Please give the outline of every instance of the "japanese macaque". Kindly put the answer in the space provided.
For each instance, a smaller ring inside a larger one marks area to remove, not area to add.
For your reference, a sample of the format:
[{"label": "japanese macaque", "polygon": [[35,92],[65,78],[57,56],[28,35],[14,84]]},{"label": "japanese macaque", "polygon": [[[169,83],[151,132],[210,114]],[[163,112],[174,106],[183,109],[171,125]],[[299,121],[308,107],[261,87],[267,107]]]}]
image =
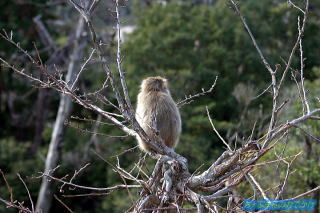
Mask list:
[{"label": "japanese macaque", "polygon": [[[179,141],[179,137],[181,132],[181,119],[180,114],[178,108],[176,104],[173,100],[170,93],[166,79],[158,76],[159,77],[151,77],[147,78],[142,81],[140,93],[138,95],[136,114],[136,118],[138,122],[143,129],[146,133],[152,140],[156,141],[156,135],[161,138],[165,145],[169,147],[174,149]],[[151,148],[138,136],[137,138],[140,149],[147,152],[151,151]]]}]

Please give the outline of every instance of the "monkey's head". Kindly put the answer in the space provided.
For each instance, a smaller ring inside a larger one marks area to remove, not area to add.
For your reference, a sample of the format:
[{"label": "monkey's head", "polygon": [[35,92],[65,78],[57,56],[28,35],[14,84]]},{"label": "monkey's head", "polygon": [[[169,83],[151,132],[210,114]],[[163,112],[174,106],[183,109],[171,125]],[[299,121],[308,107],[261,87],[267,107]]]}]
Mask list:
[{"label": "monkey's head", "polygon": [[150,92],[155,91],[168,92],[168,86],[167,81],[166,79],[159,76],[155,77],[149,77],[143,80],[141,86],[141,90],[144,92]]}]

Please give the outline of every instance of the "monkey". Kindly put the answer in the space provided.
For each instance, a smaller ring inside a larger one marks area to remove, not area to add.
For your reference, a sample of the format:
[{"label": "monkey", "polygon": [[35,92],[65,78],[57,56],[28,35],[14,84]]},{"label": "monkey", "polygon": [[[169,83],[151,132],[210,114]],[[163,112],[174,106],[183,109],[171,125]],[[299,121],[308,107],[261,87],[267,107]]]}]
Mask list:
[{"label": "monkey", "polygon": [[[156,77],[149,77],[143,80],[140,87],[140,93],[138,94],[137,101],[136,113],[135,115],[136,119],[142,128],[146,133],[152,140],[156,141],[156,134],[161,138],[165,145],[173,149],[177,146],[181,132],[181,118],[179,110],[176,104],[172,98],[169,90],[167,80],[162,77],[158,76]],[[146,152],[150,152],[151,149],[138,135],[137,138],[140,149]]]}]

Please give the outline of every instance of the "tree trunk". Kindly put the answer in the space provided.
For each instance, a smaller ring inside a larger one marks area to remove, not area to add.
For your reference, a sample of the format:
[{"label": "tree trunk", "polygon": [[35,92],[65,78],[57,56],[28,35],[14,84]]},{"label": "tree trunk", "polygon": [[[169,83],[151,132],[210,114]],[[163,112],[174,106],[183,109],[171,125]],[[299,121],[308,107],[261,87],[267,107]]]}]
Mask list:
[{"label": "tree trunk", "polygon": [[[48,152],[45,165],[45,173],[49,172],[57,166],[60,155],[59,145],[61,144],[63,137],[65,128],[64,121],[70,116],[72,104],[70,97],[65,94],[61,94],[59,106],[57,115],[55,123],[53,130]],[[83,30],[84,24],[83,18],[79,18],[78,25],[77,25],[74,47],[71,55],[66,78],[66,82],[72,83],[72,79],[75,75],[75,73],[78,69],[78,65],[82,54],[83,46],[80,45],[80,38]],[[49,182],[47,178],[43,176],[36,207],[36,212],[48,213],[50,210],[52,199],[52,182]]]}]

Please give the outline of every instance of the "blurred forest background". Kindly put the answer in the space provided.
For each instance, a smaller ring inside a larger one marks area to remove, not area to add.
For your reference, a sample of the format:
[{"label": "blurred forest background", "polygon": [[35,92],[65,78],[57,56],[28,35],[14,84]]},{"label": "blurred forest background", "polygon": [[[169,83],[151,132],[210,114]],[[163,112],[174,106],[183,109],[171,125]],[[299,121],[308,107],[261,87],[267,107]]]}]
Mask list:
[{"label": "blurred forest background", "polygon": [[[196,0],[174,1],[130,0],[122,2],[121,15],[123,35],[123,63],[131,99],[135,102],[141,80],[145,77],[159,75],[168,78],[173,98],[178,102],[187,95],[196,93],[211,86],[217,75],[219,78],[213,92],[194,101],[180,108],[182,116],[183,128],[181,139],[176,151],[188,159],[191,173],[203,164],[202,168],[206,168],[224,151],[223,144],[213,132],[204,107],[208,106],[216,127],[222,135],[232,146],[243,143],[251,134],[253,126],[257,123],[252,137],[259,137],[267,127],[272,103],[269,91],[259,96],[270,84],[270,76],[263,66],[257,53],[239,18],[224,0]],[[28,194],[16,174],[20,174],[26,182],[35,203],[39,192],[41,179],[33,177],[44,170],[44,164],[59,104],[60,94],[53,90],[36,88],[27,79],[17,75],[7,67],[0,66],[0,167],[13,189],[14,199],[28,203]],[[36,56],[35,45],[43,62],[50,66],[58,66],[66,73],[79,18],[79,14],[67,0],[0,0],[0,29],[13,32],[14,39],[25,49]],[[111,167],[98,157],[96,152],[112,163],[116,163],[116,155],[137,145],[133,137],[119,137],[113,138],[105,135],[122,135],[119,130],[107,125],[103,125],[104,119],[74,104],[72,108],[71,116],[65,123],[65,130],[59,148],[61,152],[59,163],[61,167],[55,175],[61,177],[89,163],[89,167],[75,179],[75,183],[88,186],[101,187],[111,186],[121,183],[119,176]],[[240,0],[239,5],[266,56],[273,66],[277,64],[284,66],[283,59],[287,59],[297,35],[297,18],[299,11],[289,6],[286,0]],[[319,123],[306,123],[308,132],[312,133],[313,138],[305,134],[299,129],[292,129],[290,137],[265,156],[263,160],[272,160],[277,155],[290,156],[302,153],[295,159],[285,192],[289,197],[306,191],[320,185],[320,128]],[[310,1],[310,11],[303,41],[305,59],[305,72],[307,93],[311,105],[319,107],[320,79],[320,1]],[[101,196],[62,197],[63,201],[74,211],[84,213],[123,212],[133,204],[125,190]],[[104,50],[110,61],[111,67],[115,66],[115,36],[114,1],[100,1],[94,12],[93,22],[104,45]],[[289,120],[301,114],[301,105],[295,82],[288,77],[281,95],[281,100],[288,100],[281,113],[281,121]],[[94,57],[79,80],[79,91],[93,92],[103,84],[105,77],[98,57]],[[286,165],[281,162],[253,171],[256,177],[265,188],[269,187],[268,193],[272,194],[284,176]],[[0,57],[9,61],[41,78],[39,71],[34,69],[28,59],[11,44],[0,37]],[[85,26],[80,39],[76,65],[79,69],[91,52],[89,32]],[[129,170],[135,166],[144,154],[136,148],[119,156],[121,166]],[[252,196],[251,187],[244,183],[236,191],[245,198]],[[50,212],[63,212],[67,210],[54,198]],[[2,178],[0,178],[0,196],[9,199],[9,193]],[[155,161],[147,157],[143,167],[148,174],[152,170]],[[290,72],[295,76],[295,69],[300,67],[297,52]],[[64,194],[90,193],[83,190],[65,190]],[[17,212],[0,203],[0,212]],[[61,198],[59,188],[60,184],[54,183],[54,193]],[[320,194],[318,192],[308,196],[319,201]],[[132,196],[138,196],[139,190],[132,190]],[[81,118],[93,119],[89,123]],[[44,35],[42,27],[49,33]],[[102,134],[90,134],[97,131]],[[294,1],[298,6],[301,1]],[[105,93],[112,92],[107,89]]]}]

